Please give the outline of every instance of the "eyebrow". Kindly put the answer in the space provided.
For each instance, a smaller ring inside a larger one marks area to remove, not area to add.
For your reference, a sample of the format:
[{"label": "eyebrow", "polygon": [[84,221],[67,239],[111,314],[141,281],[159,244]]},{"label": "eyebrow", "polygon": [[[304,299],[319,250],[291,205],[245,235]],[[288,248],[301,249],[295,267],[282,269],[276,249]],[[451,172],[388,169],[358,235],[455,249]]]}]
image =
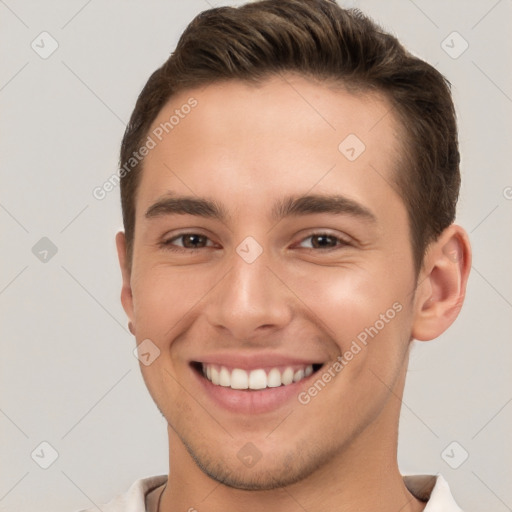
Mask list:
[{"label": "eyebrow", "polygon": [[[270,217],[274,222],[290,216],[302,216],[319,213],[325,213],[335,215],[348,215],[375,223],[377,218],[368,208],[349,198],[341,195],[312,194],[303,196],[289,196],[279,199],[273,206]],[[189,196],[178,196],[171,193],[158,200],[146,210],[145,217],[149,219],[169,215],[181,215],[185,214],[218,220],[222,222],[228,221],[230,216],[222,204],[212,199]]]}]

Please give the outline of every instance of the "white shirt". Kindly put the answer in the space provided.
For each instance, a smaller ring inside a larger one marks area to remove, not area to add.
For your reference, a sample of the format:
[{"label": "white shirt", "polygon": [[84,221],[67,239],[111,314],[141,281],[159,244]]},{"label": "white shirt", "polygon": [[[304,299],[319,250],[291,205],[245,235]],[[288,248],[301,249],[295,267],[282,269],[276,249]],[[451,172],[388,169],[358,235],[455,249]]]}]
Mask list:
[{"label": "white shirt", "polygon": [[[157,512],[158,501],[167,480],[167,475],[159,475],[138,480],[133,483],[125,493],[115,498],[100,508],[104,512]],[[463,512],[456,503],[444,478],[440,474],[436,475],[403,475],[404,482],[409,491],[417,498],[428,503],[423,512]],[[96,508],[92,508],[78,512],[97,512]]]}]

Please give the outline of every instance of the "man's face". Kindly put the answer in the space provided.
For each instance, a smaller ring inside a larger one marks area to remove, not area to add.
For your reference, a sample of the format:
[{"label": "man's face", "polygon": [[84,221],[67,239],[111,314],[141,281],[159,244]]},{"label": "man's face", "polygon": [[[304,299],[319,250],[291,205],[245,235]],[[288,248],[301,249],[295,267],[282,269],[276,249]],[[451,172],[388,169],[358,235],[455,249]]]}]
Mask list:
[{"label": "man's face", "polygon": [[[123,291],[123,304],[134,325],[137,343],[149,339],[161,353],[150,365],[140,366],[152,397],[170,425],[172,443],[182,443],[199,466],[212,478],[240,488],[268,488],[300,480],[352,450],[362,450],[394,437],[414,313],[415,276],[406,209],[393,184],[397,158],[401,150],[397,126],[386,102],[377,96],[354,95],[287,74],[286,79],[274,78],[257,87],[233,81],[181,93],[162,110],[149,133],[166,121],[193,96],[198,104],[178,121],[147,155],[136,200],[136,222],[130,292]],[[211,201],[223,217],[215,215],[214,209],[193,203],[197,200]],[[185,204],[165,199],[190,198]],[[230,389],[250,385],[259,389]]]}]

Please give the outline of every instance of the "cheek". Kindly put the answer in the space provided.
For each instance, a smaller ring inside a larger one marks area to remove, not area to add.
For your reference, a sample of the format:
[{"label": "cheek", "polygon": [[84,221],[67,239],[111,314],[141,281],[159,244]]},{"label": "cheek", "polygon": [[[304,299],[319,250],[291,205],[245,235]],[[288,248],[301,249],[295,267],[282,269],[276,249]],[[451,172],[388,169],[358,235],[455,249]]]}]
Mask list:
[{"label": "cheek", "polygon": [[376,266],[374,270],[353,266],[333,268],[310,265],[302,274],[295,272],[295,277],[289,276],[293,283],[293,289],[321,322],[322,326],[328,330],[328,334],[335,338],[342,349],[346,349],[346,344],[360,335],[360,339],[364,340],[365,329],[375,325],[379,331],[388,330],[391,324],[398,324],[395,320],[400,316],[403,305],[404,291],[407,287],[397,279],[389,278],[392,273],[388,268],[380,272]]},{"label": "cheek", "polygon": [[296,280],[297,295],[303,297],[317,318],[317,323],[329,338],[335,342],[338,359],[330,365],[330,375],[336,375],[331,397],[335,401],[350,401],[354,407],[359,403],[377,403],[387,395],[402,365],[408,347],[412,321],[412,310],[410,306],[409,285],[405,273],[394,273],[384,264],[372,268],[328,268],[318,266]]},{"label": "cheek", "polygon": [[192,271],[163,266],[155,267],[140,270],[136,284],[133,288],[134,304],[134,313],[137,324],[137,335],[157,340],[155,343],[162,343],[172,338],[174,328],[181,332],[189,317],[193,315],[201,300],[205,298],[209,289],[208,282],[199,270]]},{"label": "cheek", "polygon": [[[300,291],[296,294],[307,298],[307,303],[321,323],[321,327],[337,346],[338,357],[317,377],[328,382],[324,391],[318,392],[318,399],[312,399],[317,393],[314,389],[307,390],[304,399],[316,404],[311,408],[320,414],[326,409],[332,410],[333,429],[339,421],[349,421],[354,429],[364,415],[371,416],[378,412],[394,387],[407,351],[412,320],[412,310],[408,296],[409,289],[405,278],[392,278],[393,273],[370,272],[366,269],[329,269],[318,267],[317,273],[311,271],[295,282]],[[347,420],[346,410],[354,411],[354,416]]]},{"label": "cheek", "polygon": [[136,326],[137,344],[149,339],[155,345],[158,355],[148,366],[140,362],[140,370],[150,394],[166,418],[170,419],[174,422],[179,415],[185,416],[191,408],[179,383],[181,379],[180,369],[171,355],[170,348],[171,344],[180,344],[180,333],[185,332],[191,323],[200,299],[205,296],[208,288],[198,276],[199,272],[184,272],[179,269],[155,265],[144,267],[139,267],[132,287],[134,299],[134,311]]}]

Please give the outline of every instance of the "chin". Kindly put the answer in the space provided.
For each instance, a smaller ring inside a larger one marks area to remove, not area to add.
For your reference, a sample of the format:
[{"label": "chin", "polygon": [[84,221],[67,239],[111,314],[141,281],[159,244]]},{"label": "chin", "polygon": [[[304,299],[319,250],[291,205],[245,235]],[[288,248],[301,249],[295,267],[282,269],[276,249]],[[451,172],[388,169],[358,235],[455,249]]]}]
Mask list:
[{"label": "chin", "polygon": [[234,452],[234,463],[229,463],[225,452],[214,455],[210,450],[208,454],[195,452],[186,446],[189,453],[201,471],[213,480],[228,487],[241,490],[270,490],[291,485],[307,478],[326,462],[328,457],[324,457],[320,454],[306,454],[303,450],[295,449],[286,453],[278,454],[274,453],[262,454],[260,459],[251,467],[245,467]]},{"label": "chin", "polygon": [[256,469],[248,469],[242,472],[236,468],[230,474],[228,468],[216,466],[212,468],[208,467],[203,467],[199,465],[202,471],[213,480],[226,486],[235,489],[253,491],[258,490],[262,491],[267,490],[271,490],[284,487],[298,482],[304,479],[310,472],[298,472],[296,473],[276,468],[269,468],[268,470],[260,468],[256,473]]}]

